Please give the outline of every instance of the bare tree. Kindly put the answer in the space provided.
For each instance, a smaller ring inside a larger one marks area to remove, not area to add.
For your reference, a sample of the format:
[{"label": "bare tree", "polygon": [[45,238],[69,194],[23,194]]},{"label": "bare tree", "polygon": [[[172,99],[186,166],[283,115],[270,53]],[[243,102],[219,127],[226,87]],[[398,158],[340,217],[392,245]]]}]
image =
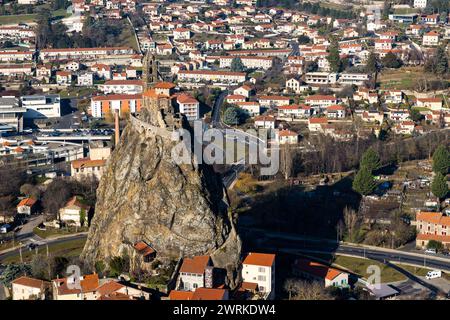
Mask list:
[{"label": "bare tree", "polygon": [[330,293],[320,282],[316,281],[309,281],[292,279],[288,279],[285,283],[284,288],[289,294],[289,299],[292,300],[334,300],[333,296]]}]

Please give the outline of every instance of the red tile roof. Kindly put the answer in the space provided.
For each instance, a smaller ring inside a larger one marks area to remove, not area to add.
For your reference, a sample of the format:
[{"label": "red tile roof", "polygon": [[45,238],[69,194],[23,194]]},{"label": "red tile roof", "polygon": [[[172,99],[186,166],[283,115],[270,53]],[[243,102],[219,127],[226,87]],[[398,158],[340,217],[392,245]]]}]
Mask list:
[{"label": "red tile roof", "polygon": [[72,161],[72,165],[74,169],[88,168],[91,167],[101,167],[105,165],[106,164],[106,160],[103,159],[99,160],[92,160],[89,158],[82,158],[84,159],[80,159]]},{"label": "red tile roof", "polygon": [[450,217],[448,216],[444,216],[442,213],[438,212],[420,212],[416,214],[416,220],[417,222],[422,221],[434,224],[449,226],[450,226]]},{"label": "red tile roof", "polygon": [[182,291],[172,290],[169,294],[169,300],[193,300],[193,298],[194,292],[188,291]]},{"label": "red tile roof", "polygon": [[275,254],[255,253],[249,253],[245,259],[244,258],[243,264],[245,264],[263,266],[271,267],[273,264],[275,260]]},{"label": "red tile roof", "polygon": [[97,288],[97,292],[101,295],[108,295],[113,293],[125,287],[125,286],[115,281],[109,281]]},{"label": "red tile roof", "polygon": [[206,288],[200,287],[202,288],[197,288],[194,293],[193,296],[192,300],[224,300],[227,289]]},{"label": "red tile roof", "polygon": [[330,280],[332,280],[342,273],[344,272],[333,268],[319,263],[304,259],[297,259],[294,264],[294,268],[307,273],[314,275],[314,276]]},{"label": "red tile roof", "polygon": [[18,207],[24,206],[28,206],[30,207],[34,205],[34,204],[38,201],[32,198],[26,198],[22,200],[21,200],[17,206]]},{"label": "red tile roof", "polygon": [[22,276],[12,281],[12,284],[15,284],[29,287],[38,288],[43,288],[43,287],[46,282],[42,280],[31,278],[24,276]]},{"label": "red tile roof", "polygon": [[185,258],[182,265],[180,269],[180,272],[186,273],[203,274],[210,260],[210,256],[196,256],[191,259],[192,258]]}]

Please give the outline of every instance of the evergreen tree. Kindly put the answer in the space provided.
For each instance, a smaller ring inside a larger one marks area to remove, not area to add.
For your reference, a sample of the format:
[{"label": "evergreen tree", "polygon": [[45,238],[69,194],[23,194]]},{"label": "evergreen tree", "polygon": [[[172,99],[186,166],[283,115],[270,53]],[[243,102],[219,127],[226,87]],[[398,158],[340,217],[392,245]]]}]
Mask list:
[{"label": "evergreen tree", "polygon": [[441,46],[437,48],[437,49],[435,57],[436,64],[435,65],[435,73],[441,76],[447,73],[448,71],[449,64],[447,55],[443,46]]},{"label": "evergreen tree", "polygon": [[372,173],[377,170],[381,167],[380,159],[378,154],[374,149],[370,148],[366,150],[362,156],[360,163],[360,168],[366,168],[368,169],[370,173]]},{"label": "evergreen tree", "polygon": [[445,198],[448,193],[448,188],[446,176],[445,177],[442,173],[438,172],[433,179],[431,186],[431,190],[434,195],[440,199],[441,199]]},{"label": "evergreen tree", "polygon": [[353,190],[364,196],[371,194],[375,189],[377,185],[372,174],[368,168],[366,167],[361,167],[357,174],[356,175],[352,186]]},{"label": "evergreen tree", "polygon": [[436,149],[433,155],[433,171],[436,173],[440,173],[444,175],[446,175],[448,172],[450,165],[450,154],[446,147],[442,145],[441,145],[436,148]]},{"label": "evergreen tree", "polygon": [[339,45],[337,41],[333,40],[332,44],[330,45],[329,52],[327,59],[330,65],[330,68],[332,72],[340,72],[342,67],[342,64],[339,53]]},{"label": "evergreen tree", "polygon": [[377,55],[373,52],[372,51],[369,55],[366,65],[366,71],[372,74],[378,72],[379,70],[379,61]]},{"label": "evergreen tree", "polygon": [[232,59],[231,66],[231,70],[234,72],[241,72],[245,70],[245,67],[241,59],[242,58],[236,57]]},{"label": "evergreen tree", "polygon": [[384,67],[389,68],[399,68],[402,66],[402,62],[394,53],[390,52],[386,54],[386,56],[382,59],[382,63]]},{"label": "evergreen tree", "polygon": [[228,108],[227,108],[224,113],[224,123],[228,125],[237,125],[239,124],[241,119],[240,110],[239,108],[232,106]]}]

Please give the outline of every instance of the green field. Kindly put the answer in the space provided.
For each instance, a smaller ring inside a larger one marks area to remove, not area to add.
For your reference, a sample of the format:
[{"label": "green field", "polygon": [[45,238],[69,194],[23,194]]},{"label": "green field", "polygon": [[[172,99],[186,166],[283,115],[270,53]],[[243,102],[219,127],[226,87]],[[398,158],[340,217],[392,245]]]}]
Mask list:
[{"label": "green field", "polygon": [[33,22],[37,18],[37,14],[24,14],[22,15],[8,15],[0,16],[0,25],[12,24],[25,23]]},{"label": "green field", "polygon": [[71,228],[63,228],[59,229],[55,228],[49,228],[45,230],[41,230],[37,228],[36,228],[32,231],[37,235],[42,238],[50,238],[63,235],[76,234],[74,233],[80,232],[87,231],[87,227],[81,228],[69,227]]},{"label": "green field", "polygon": [[[8,15],[0,16],[0,25],[14,24],[23,23],[28,23],[33,22],[37,20],[38,14],[22,14],[18,15]],[[68,16],[66,10],[62,9],[51,12],[54,18],[63,18]]]},{"label": "green field", "polygon": [[381,282],[386,283],[406,280],[405,276],[397,271],[379,262],[367,259],[359,258],[344,256],[336,256],[334,263],[335,264],[351,271],[361,277],[367,279],[371,274],[367,274],[367,268],[372,265],[378,266],[381,271]]}]

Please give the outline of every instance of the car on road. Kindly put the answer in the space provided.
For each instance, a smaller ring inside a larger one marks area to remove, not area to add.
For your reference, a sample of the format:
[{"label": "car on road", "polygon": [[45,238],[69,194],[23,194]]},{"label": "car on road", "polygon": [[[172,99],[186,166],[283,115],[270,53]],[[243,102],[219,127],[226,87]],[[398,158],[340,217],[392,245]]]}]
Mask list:
[{"label": "car on road", "polygon": [[0,226],[0,234],[5,234],[9,232],[11,228],[11,225],[7,224],[4,224]]},{"label": "car on road", "polygon": [[439,278],[442,276],[442,272],[439,270],[431,270],[433,271],[429,271],[426,275],[425,278],[428,280],[432,279]]},{"label": "car on road", "polygon": [[435,249],[426,249],[425,252],[427,254],[437,254],[437,250]]}]

